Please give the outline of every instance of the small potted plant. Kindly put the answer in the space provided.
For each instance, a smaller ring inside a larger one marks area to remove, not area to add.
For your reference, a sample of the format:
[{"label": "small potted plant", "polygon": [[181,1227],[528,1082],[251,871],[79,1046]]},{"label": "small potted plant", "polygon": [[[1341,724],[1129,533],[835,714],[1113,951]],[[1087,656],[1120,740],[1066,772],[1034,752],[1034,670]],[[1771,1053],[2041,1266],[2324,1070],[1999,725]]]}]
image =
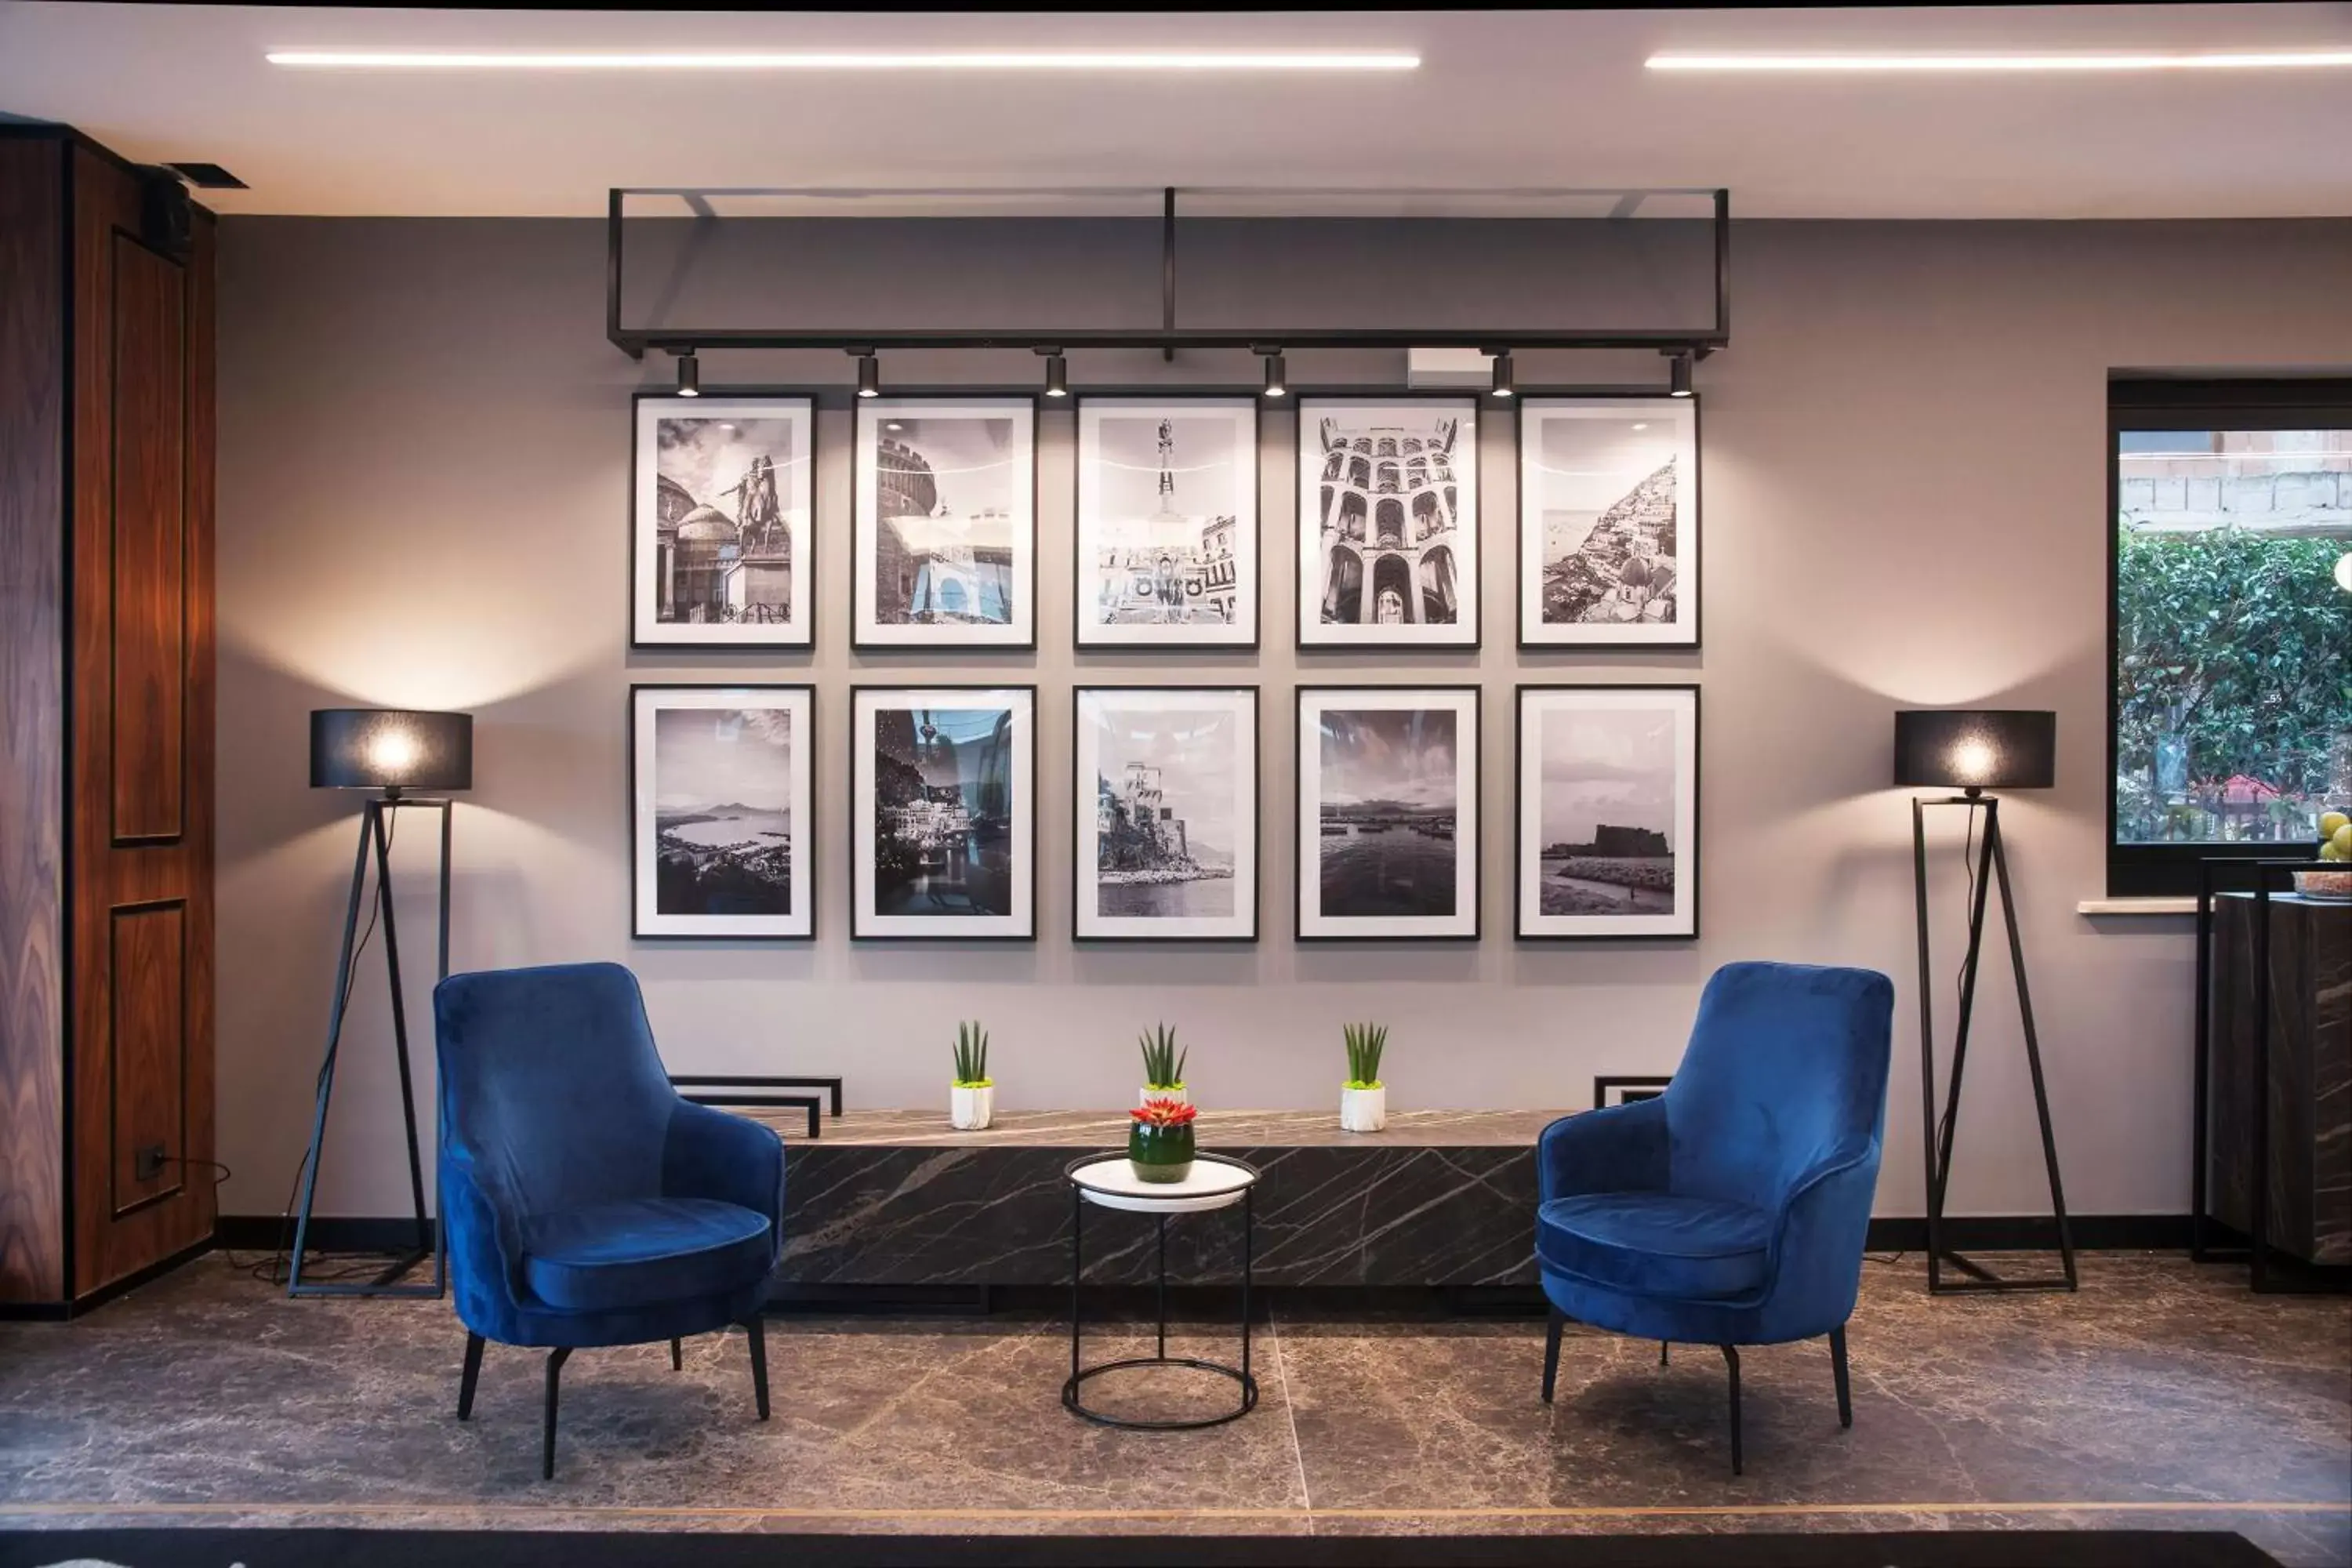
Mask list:
[{"label": "small potted plant", "polygon": [[1150,1098],[1130,1112],[1129,1158],[1133,1173],[1139,1182],[1152,1184],[1181,1183],[1189,1174],[1195,1160],[1194,1106],[1171,1097]]},{"label": "small potted plant", "polygon": [[1189,1052],[1179,1050],[1173,1028],[1162,1023],[1139,1037],[1145,1082],[1139,1098],[1147,1102],[1158,1098],[1189,1104],[1184,1071]]},{"label": "small potted plant", "polygon": [[992,1084],[987,1069],[988,1036],[978,1020],[959,1024],[953,1052],[954,1078],[950,1093],[950,1117],[952,1128],[961,1131],[986,1130],[992,1121]]},{"label": "small potted plant", "polygon": [[1342,1131],[1374,1133],[1385,1128],[1385,1087],[1379,1075],[1388,1031],[1386,1026],[1369,1023],[1343,1025],[1349,1077],[1342,1089],[1339,1119]]}]

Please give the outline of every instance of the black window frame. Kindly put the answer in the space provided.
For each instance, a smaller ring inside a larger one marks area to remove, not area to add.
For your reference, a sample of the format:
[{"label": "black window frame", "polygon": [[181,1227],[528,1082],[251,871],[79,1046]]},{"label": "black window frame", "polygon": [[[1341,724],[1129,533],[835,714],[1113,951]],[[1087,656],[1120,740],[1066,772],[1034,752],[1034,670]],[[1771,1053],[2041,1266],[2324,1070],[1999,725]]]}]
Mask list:
[{"label": "black window frame", "polygon": [[2107,895],[2115,898],[2189,896],[2199,892],[2199,862],[2208,858],[2255,859],[2290,858],[2293,847],[2277,843],[2203,842],[2126,845],[2116,841],[2120,715],[2116,676],[2119,654],[2120,434],[2126,430],[2352,429],[2352,377],[2188,378],[2112,373],[2109,376],[2106,467],[2106,744],[2105,827]]}]

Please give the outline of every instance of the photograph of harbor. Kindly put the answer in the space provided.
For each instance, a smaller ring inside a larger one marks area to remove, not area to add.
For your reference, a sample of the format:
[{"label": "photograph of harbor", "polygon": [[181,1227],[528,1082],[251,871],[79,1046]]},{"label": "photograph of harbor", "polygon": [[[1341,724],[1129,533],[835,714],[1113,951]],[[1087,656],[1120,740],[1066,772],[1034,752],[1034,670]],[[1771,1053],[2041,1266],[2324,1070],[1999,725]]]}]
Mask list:
[{"label": "photograph of harbor", "polygon": [[1475,934],[1476,692],[1473,690],[1301,689],[1302,760],[1301,814],[1301,936],[1464,936]]},{"label": "photograph of harbor", "polygon": [[1254,940],[1256,931],[1256,694],[1255,689],[1079,688],[1076,695],[1076,799],[1094,806],[1076,815],[1075,937],[1079,939]]},{"label": "photograph of harbor", "polygon": [[808,601],[814,405],[806,397],[642,398],[636,403],[634,639],[639,646],[805,646],[812,640]]},{"label": "photograph of harbor", "polygon": [[1255,400],[1226,398],[1181,401],[1086,400],[1078,406],[1077,639],[1080,646],[1182,644],[1246,647],[1256,641],[1258,552]]},{"label": "photograph of harbor", "polygon": [[813,931],[803,838],[809,811],[808,716],[813,699],[807,687],[729,688],[640,686],[633,689],[637,855],[636,934],[646,936],[801,936]]},{"label": "photograph of harbor", "polygon": [[1523,687],[1520,690],[1520,935],[1696,935],[1696,898],[1686,880],[1696,818],[1696,690],[1689,686]]},{"label": "photograph of harbor", "polygon": [[857,411],[855,643],[863,646],[1027,646],[1032,641],[1034,534],[1034,405],[1025,398],[938,402],[865,401]]},{"label": "photograph of harbor", "polygon": [[1691,645],[1696,642],[1696,412],[1688,401],[1665,397],[1584,400],[1529,399],[1521,412],[1520,631],[1526,646]]},{"label": "photograph of harbor", "polygon": [[856,846],[854,935],[1024,936],[1034,934],[1030,867],[1033,690],[1027,688],[903,690],[866,688],[855,690]]}]

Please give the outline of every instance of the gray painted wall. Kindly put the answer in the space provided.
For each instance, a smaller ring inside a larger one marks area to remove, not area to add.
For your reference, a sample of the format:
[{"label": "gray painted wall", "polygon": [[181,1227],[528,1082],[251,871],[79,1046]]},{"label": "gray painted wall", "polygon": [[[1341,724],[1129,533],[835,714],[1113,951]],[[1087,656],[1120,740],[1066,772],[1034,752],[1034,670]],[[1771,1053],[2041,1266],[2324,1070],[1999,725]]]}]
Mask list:
[{"label": "gray painted wall", "polygon": [[[1035,655],[852,657],[847,647],[848,411],[835,396],[819,423],[820,645],[813,658],[630,654],[625,616],[628,392],[668,369],[634,364],[602,338],[602,227],[574,221],[229,219],[223,226],[220,315],[220,1134],[227,1213],[276,1212],[299,1160],[329,995],[356,803],[305,785],[306,710],[340,702],[468,708],[478,714],[478,784],[457,816],[454,956],[459,968],[611,957],[636,968],[673,1069],[843,1072],[857,1106],[943,1105],[952,1020],[983,1017],[1004,1107],[1115,1106],[1133,1090],[1138,1027],[1165,1017],[1192,1046],[1196,1094],[1212,1106],[1314,1107],[1337,1100],[1341,1019],[1389,1021],[1392,1105],[1580,1107],[1595,1073],[1669,1070],[1708,972],[1752,956],[1876,965],[1900,988],[1882,1214],[1921,1212],[1907,797],[1885,786],[1894,707],[1990,702],[2060,710],[2060,787],[2012,802],[2011,843],[2070,1199],[2078,1212],[2179,1212],[2187,1201],[2189,944],[2185,920],[2086,921],[2074,902],[2103,891],[2105,378],[2109,368],[2352,366],[2352,224],[1749,224],[1735,237],[1735,349],[1702,367],[1706,649],[1697,655],[1519,655],[1511,647],[1512,431],[1491,416],[1483,429],[1485,650],[1402,658],[1293,652],[1289,416],[1265,421],[1265,650],[1188,663],[1070,650],[1071,416],[1050,411],[1041,425],[1041,643]],[[1075,951],[1068,941],[1069,687],[1076,679],[1178,679],[1192,672],[1264,688],[1265,941],[1248,951]],[[1508,939],[1510,688],[1517,679],[1696,679],[1705,684],[1704,940],[1648,947],[1518,948]],[[846,939],[846,684],[982,675],[1041,686],[1041,939],[1034,948],[853,947]],[[1290,942],[1290,688],[1297,679],[1483,680],[1486,931],[1475,948],[1299,949]],[[812,944],[633,944],[628,935],[624,706],[630,679],[813,679],[819,687],[819,940]],[[1953,1204],[1963,1212],[2029,1212],[2042,1205],[2013,1003],[1993,984],[1971,1076]],[[394,1213],[405,1200],[380,967],[362,967],[321,1212]],[[429,1068],[430,844],[396,847],[419,1058]],[[1255,371],[1244,354],[1172,366],[1145,353],[1077,363],[1079,383],[1232,382]],[[705,356],[704,383],[846,384],[846,359]],[[899,384],[1030,382],[1036,361],[1019,353],[893,361]],[[1656,379],[1656,362],[1527,357],[1521,384]],[[1402,357],[1297,354],[1294,383],[1396,380]],[[1961,889],[1956,869],[1937,890],[1947,1007]]]}]

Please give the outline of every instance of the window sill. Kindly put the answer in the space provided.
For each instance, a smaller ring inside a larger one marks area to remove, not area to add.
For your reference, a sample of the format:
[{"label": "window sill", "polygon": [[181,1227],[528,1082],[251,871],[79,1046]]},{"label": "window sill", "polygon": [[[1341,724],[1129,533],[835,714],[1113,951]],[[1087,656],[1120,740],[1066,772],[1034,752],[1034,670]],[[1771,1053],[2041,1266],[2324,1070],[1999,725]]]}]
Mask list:
[{"label": "window sill", "polygon": [[2193,896],[2163,896],[2158,897],[2107,898],[2083,900],[2076,904],[2077,914],[2086,916],[2156,916],[2195,915],[2199,900]]}]

